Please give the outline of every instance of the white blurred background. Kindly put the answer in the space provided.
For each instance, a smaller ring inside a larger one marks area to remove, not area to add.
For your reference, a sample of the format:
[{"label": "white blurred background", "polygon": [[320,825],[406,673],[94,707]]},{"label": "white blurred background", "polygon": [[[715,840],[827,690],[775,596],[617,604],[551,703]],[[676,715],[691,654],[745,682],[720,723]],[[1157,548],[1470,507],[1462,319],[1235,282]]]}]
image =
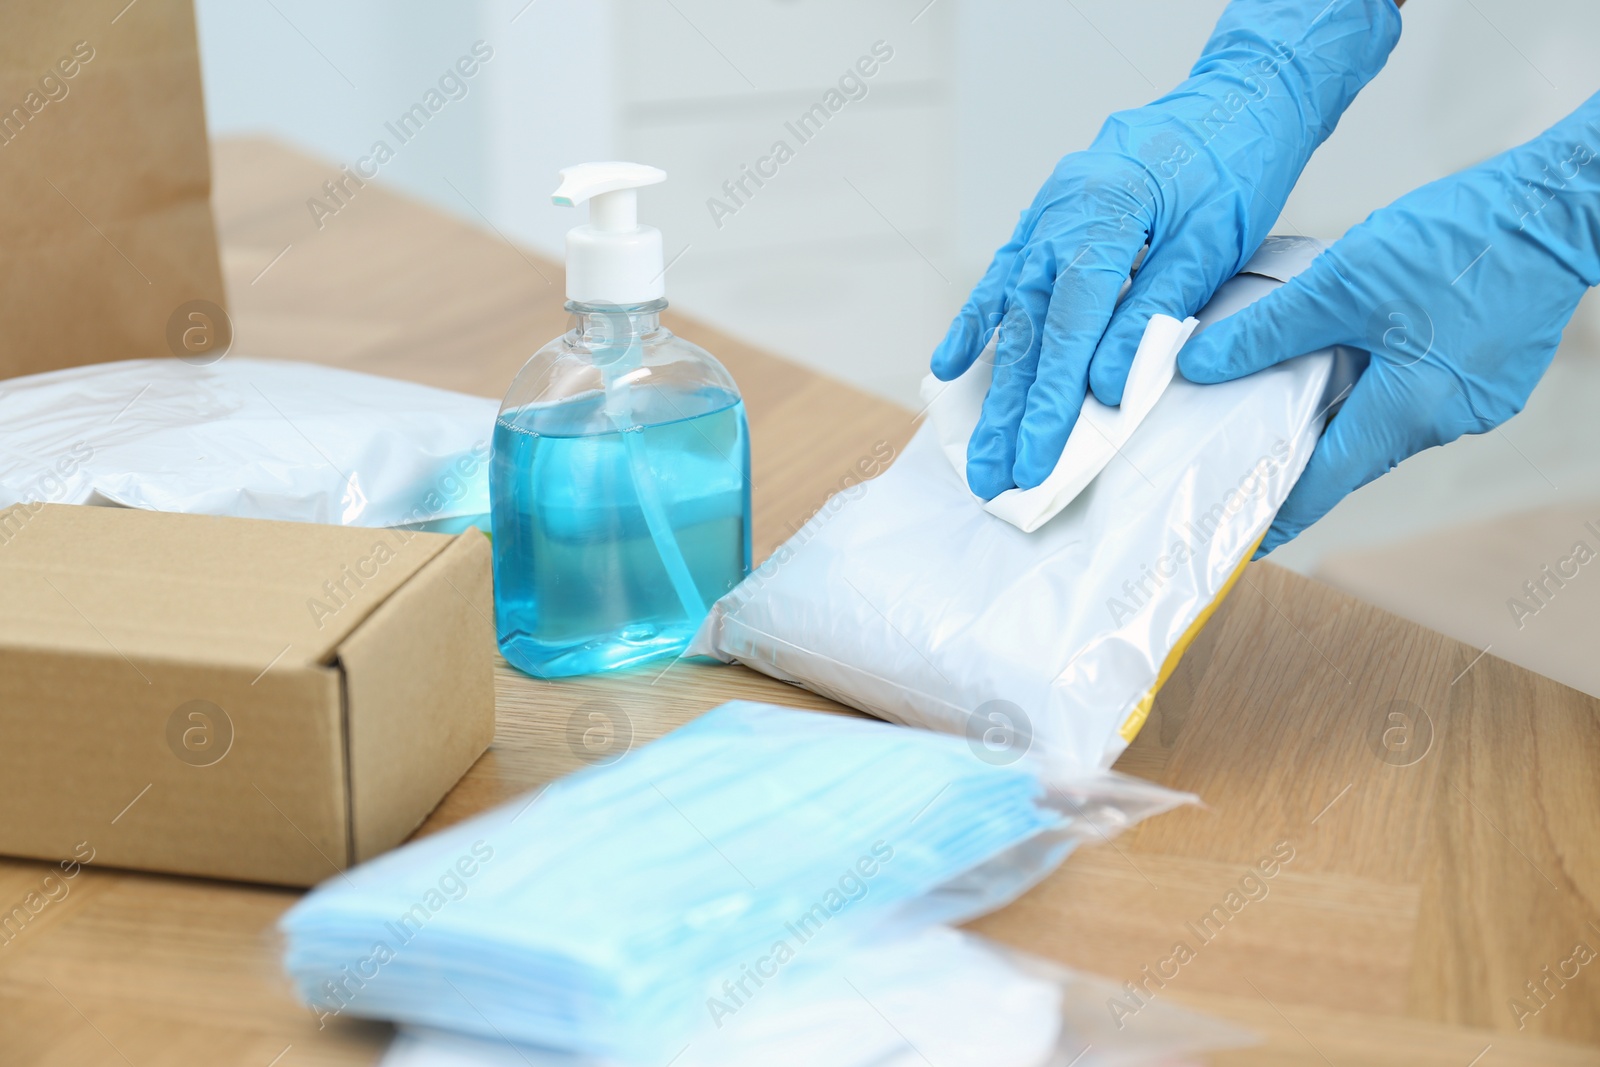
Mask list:
[{"label": "white blurred background", "polygon": [[[338,164],[355,162],[413,104],[479,39],[494,50],[461,99],[448,105],[382,169],[381,180],[555,257],[578,213],[550,206],[557,167],[590,159],[632,158],[664,167],[670,181],[642,194],[642,216],[666,232],[669,298],[679,307],[780,354],[911,407],[931,347],[1060,154],[1086,145],[1108,112],[1141,104],[1183,79],[1224,0],[466,0],[448,5],[417,0],[198,0],[202,57],[212,135],[267,132]],[[1600,88],[1600,5],[1593,0],[1410,0],[1401,44],[1311,163],[1277,229],[1332,238],[1402,193],[1537,134]],[[1600,315],[1588,300],[1554,368],[1524,413],[1499,431],[1422,455],[1356,495],[1275,560],[1309,572],[1334,555],[1426,540],[1448,529],[1556,504],[1600,511],[1600,469],[1591,452],[1600,390]],[[879,41],[894,51],[866,88],[805,145],[786,128]],[[782,138],[797,152],[719,227],[707,203]]]}]

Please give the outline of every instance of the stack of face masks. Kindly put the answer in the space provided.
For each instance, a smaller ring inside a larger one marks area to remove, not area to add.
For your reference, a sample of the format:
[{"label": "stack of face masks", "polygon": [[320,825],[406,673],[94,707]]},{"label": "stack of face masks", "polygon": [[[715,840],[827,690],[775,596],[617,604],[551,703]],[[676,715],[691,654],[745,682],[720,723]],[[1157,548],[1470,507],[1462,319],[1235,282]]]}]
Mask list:
[{"label": "stack of face masks", "polygon": [[625,757],[396,851],[322,885],[285,916],[286,966],[307,1002],[322,1015],[352,1014],[436,1027],[567,1052],[664,1063],[694,1036],[743,1011],[777,975],[800,983],[875,940],[966,919],[1007,902],[1056,866],[1072,845],[1188,799],[1157,787],[1109,775],[1064,789],[1048,789],[1025,759],[1006,764],[956,738],[864,720],[734,702]]}]

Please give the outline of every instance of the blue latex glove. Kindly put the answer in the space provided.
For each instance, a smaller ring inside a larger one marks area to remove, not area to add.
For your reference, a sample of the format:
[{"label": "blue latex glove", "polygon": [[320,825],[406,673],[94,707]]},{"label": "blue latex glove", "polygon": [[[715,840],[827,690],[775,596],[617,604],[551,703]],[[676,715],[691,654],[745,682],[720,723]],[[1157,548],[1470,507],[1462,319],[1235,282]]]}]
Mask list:
[{"label": "blue latex glove", "polygon": [[[1089,386],[1103,403],[1119,405],[1133,355],[1152,313],[1190,316],[1248,260],[1266,235],[1313,150],[1326,138],[1356,93],[1380,70],[1400,33],[1400,18],[1394,0],[1232,0],[1186,82],[1149,106],[1112,115],[1088,150],[1068,155],[1060,162],[991,264],[932,358],[932,373],[948,382],[966,371],[1000,327],[992,384],[968,450],[968,480],[973,492],[987,500],[1012,487],[1038,486],[1055,467]],[[1121,307],[1118,293],[1148,242],[1149,251]]]},{"label": "blue latex glove", "polygon": [[1568,118],[1534,141],[1405,196],[1354,228],[1293,281],[1199,335],[1180,353],[1179,368],[1189,380],[1206,383],[1231,379],[1328,345],[1344,344],[1370,353],[1369,363],[1323,436],[1257,553],[1263,554],[1298,535],[1345,496],[1423,449],[1492,429],[1519,411],[1547,367],[1582,295],[1600,281],[1600,97],[1599,93]]}]

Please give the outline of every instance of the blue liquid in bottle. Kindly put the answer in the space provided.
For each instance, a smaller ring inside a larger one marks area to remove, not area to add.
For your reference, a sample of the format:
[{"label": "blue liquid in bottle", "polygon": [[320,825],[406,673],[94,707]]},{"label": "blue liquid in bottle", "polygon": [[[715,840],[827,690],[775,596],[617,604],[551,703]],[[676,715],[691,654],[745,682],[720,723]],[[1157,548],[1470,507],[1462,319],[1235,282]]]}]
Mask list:
[{"label": "blue liquid in bottle", "polygon": [[[565,351],[543,360],[552,346],[530,361],[518,383],[537,369],[539,399],[519,404],[515,385],[495,427],[491,473],[497,627],[501,652],[512,665],[537,677],[554,678],[620,668],[680,654],[714,602],[747,574],[751,557],[749,447],[743,403],[724,370],[707,354],[654,325],[654,315],[638,325],[645,337],[630,348],[625,371],[612,366],[612,378],[593,375],[594,364]],[[554,345],[581,348],[585,328],[581,315],[576,331]]]}]

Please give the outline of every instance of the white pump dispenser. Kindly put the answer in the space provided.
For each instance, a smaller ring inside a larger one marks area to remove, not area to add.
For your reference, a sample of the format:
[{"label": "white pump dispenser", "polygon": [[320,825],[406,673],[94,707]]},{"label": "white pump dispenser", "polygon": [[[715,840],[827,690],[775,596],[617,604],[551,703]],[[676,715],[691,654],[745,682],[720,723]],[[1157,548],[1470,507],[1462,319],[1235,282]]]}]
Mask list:
[{"label": "white pump dispenser", "polygon": [[566,239],[566,296],[579,304],[624,306],[644,304],[664,297],[664,260],[662,238],[659,229],[638,224],[636,189],[664,181],[666,172],[652,166],[626,162],[590,162],[560,170],[561,184],[551,197],[558,206],[576,206],[587,201],[590,205],[589,223],[569,229]]}]

